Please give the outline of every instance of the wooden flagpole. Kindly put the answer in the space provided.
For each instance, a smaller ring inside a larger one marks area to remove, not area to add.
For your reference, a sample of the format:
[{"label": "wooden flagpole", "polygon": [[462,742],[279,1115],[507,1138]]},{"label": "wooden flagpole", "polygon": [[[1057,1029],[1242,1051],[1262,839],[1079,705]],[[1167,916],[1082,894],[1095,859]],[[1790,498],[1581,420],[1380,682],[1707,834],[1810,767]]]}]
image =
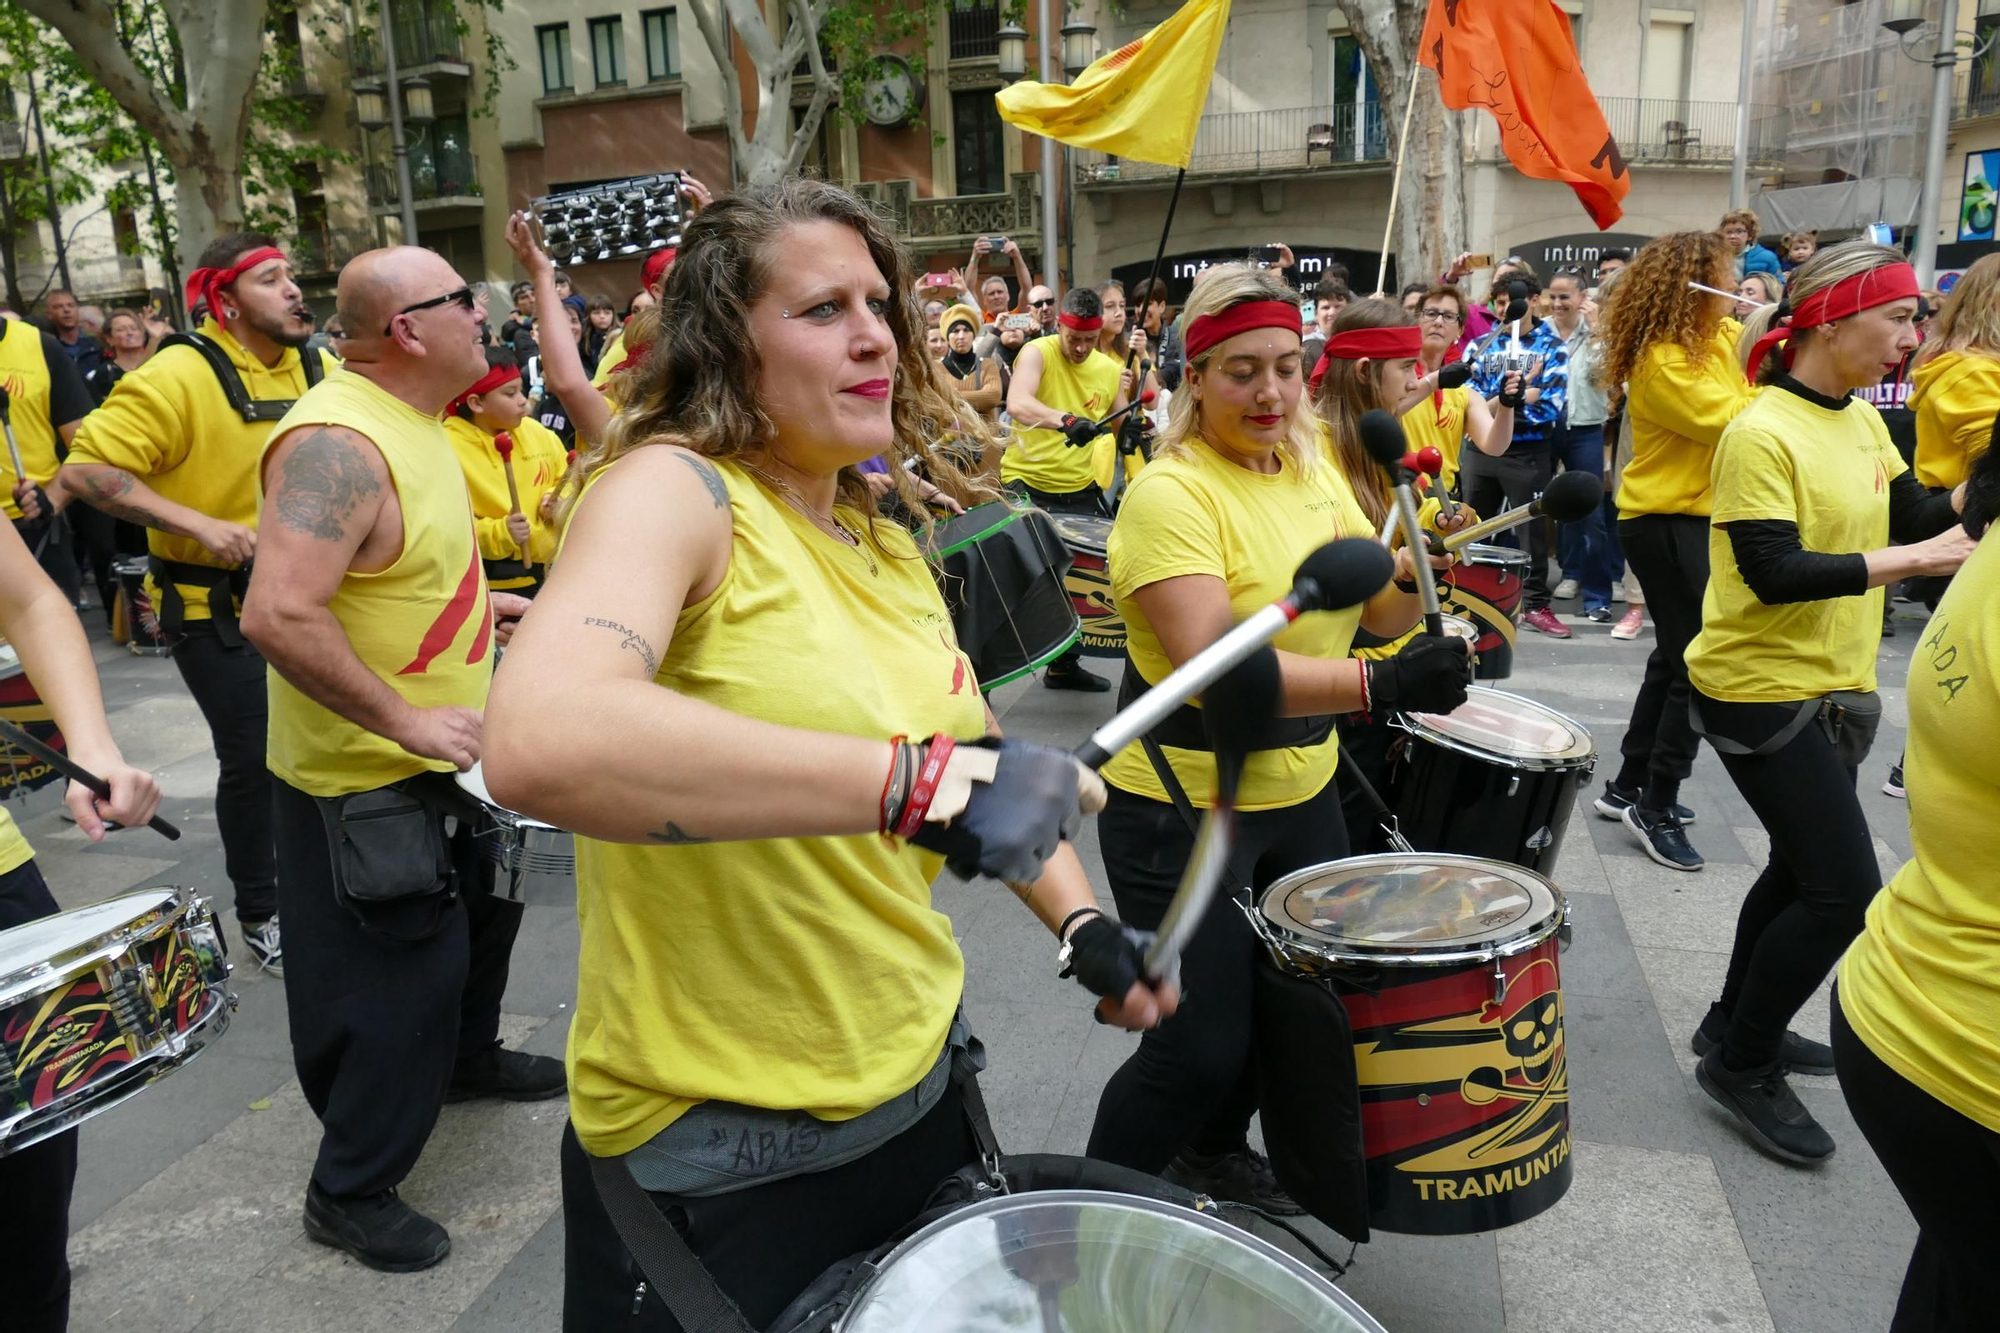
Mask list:
[{"label": "wooden flagpole", "polygon": [[1417,64],[1412,67],[1411,79],[1399,139],[1397,158],[1392,170],[1392,191],[1378,271],[1377,293],[1384,290],[1390,243],[1396,218],[1396,211],[1400,188],[1402,162],[1405,156],[1416,91],[1423,65]]}]

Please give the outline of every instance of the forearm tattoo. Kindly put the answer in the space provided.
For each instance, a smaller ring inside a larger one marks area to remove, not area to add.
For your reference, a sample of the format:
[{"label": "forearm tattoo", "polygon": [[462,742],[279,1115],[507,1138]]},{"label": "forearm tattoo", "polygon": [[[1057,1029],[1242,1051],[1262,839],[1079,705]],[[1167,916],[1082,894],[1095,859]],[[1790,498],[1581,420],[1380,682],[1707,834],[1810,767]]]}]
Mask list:
[{"label": "forearm tattoo", "polygon": [[93,508],[117,518],[150,528],[158,528],[162,525],[157,514],[142,505],[121,500],[138,483],[132,473],[121,469],[106,467],[78,472],[83,489],[87,492],[86,500]]},{"label": "forearm tattoo", "polygon": [[632,650],[640,656],[649,679],[656,674],[658,666],[657,655],[650,645],[636,632],[615,621],[594,617],[584,617],[583,622],[587,625],[610,629],[622,635],[621,648]]},{"label": "forearm tattoo", "polygon": [[673,821],[667,821],[661,829],[648,832],[647,836],[652,841],[666,845],[691,845],[707,843],[710,839],[687,831]]},{"label": "forearm tattoo", "polygon": [[345,536],[345,524],[362,501],[379,491],[381,485],[360,448],[332,430],[321,428],[302,438],[286,459],[276,488],[269,500],[280,523],[290,530],[319,540],[340,541]]}]

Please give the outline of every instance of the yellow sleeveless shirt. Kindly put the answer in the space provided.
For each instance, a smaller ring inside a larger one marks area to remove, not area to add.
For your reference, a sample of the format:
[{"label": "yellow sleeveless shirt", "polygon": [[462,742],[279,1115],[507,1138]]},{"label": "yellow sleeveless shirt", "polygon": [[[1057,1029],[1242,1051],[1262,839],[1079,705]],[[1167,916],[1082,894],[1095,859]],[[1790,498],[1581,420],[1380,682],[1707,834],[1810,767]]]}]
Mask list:
[{"label": "yellow sleeveless shirt", "polygon": [[[7,318],[0,342],[0,385],[9,396],[11,429],[22,456],[25,479],[46,488],[58,470],[55,429],[50,420],[51,381],[41,342],[41,329],[18,318]],[[8,452],[0,447],[0,511],[10,520],[23,517],[13,498],[13,486],[22,478],[15,475]]]},{"label": "yellow sleeveless shirt", "polygon": [[[938,1059],[963,984],[963,962],[948,919],[932,907],[929,885],[942,866],[937,855],[872,834],[670,845],[630,845],[576,838],[580,956],[578,999],[567,1050],[572,1122],[585,1149],[598,1156],[631,1152],[704,1099],[811,1113],[825,1120],[848,1120],[913,1087]],[[779,725],[881,739],[885,774],[891,737],[983,734],[984,705],[932,576],[907,533],[843,509],[842,523],[863,535],[858,550],[829,536],[733,463],[715,462],[730,494],[733,534],[728,570],[713,593],[681,611],[655,681],[686,696]]]},{"label": "yellow sleeveless shirt", "polygon": [[[272,441],[301,426],[328,424],[355,430],[373,441],[387,464],[403,514],[403,550],[389,567],[374,573],[348,572],[329,605],[359,659],[412,705],[483,708],[491,678],[492,617],[463,474],[440,420],[417,411],[358,374],[341,368],[306,393],[274,429]],[[422,758],[336,714],[300,692],[274,670],[269,673],[268,766],[274,775],[311,796],[334,796],[377,788],[427,770],[452,771],[450,762]]]},{"label": "yellow sleeveless shirt", "polygon": [[[1059,335],[1048,335],[1027,345],[1042,349],[1043,374],[1035,398],[1054,410],[1094,419],[1103,417],[1113,409],[1122,367],[1119,362],[1094,349],[1081,365],[1070,362],[1063,352]],[[1016,427],[1001,460],[1002,481],[1019,480],[1038,490],[1054,494],[1069,494],[1086,489],[1097,477],[1094,449],[1071,447],[1059,430]]]}]

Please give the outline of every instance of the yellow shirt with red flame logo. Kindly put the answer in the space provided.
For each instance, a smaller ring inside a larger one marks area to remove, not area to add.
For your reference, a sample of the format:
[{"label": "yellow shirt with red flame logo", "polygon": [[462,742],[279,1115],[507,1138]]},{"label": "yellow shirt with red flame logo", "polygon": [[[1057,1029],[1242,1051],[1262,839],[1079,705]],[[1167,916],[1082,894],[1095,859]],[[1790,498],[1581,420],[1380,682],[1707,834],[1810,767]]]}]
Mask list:
[{"label": "yellow shirt with red flame logo", "polygon": [[[469,492],[480,554],[487,560],[520,560],[521,553],[506,525],[511,506],[507,469],[495,445],[496,436],[456,414],[445,417],[444,427],[463,472]],[[531,419],[524,419],[508,432],[513,443],[511,466],[521,510],[531,525],[527,560],[544,566],[553,559],[558,543],[557,529],[541,515],[543,498],[558,487],[567,469],[567,451],[558,435]],[[534,577],[500,579],[496,573],[492,587],[501,590],[534,584]]]}]

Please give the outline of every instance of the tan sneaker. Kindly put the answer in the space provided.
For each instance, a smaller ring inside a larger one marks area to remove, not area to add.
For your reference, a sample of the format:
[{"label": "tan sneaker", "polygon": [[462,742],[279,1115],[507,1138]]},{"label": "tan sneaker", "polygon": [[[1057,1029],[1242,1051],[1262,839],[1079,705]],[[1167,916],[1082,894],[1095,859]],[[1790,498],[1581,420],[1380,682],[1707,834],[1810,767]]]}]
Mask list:
[{"label": "tan sneaker", "polygon": [[1632,605],[1611,631],[1611,638],[1626,640],[1637,639],[1644,624],[1644,613],[1642,607]]}]

